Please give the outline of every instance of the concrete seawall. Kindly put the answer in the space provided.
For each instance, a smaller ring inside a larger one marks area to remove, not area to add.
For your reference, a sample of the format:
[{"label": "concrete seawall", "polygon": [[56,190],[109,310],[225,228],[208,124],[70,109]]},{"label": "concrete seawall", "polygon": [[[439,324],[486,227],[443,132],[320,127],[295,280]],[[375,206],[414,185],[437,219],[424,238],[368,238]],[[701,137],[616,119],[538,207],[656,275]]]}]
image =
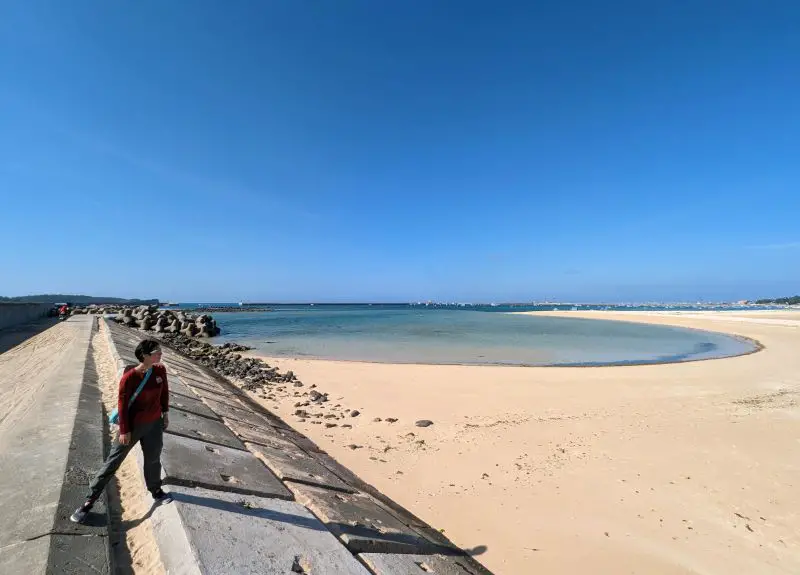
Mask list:
[{"label": "concrete seawall", "polygon": [[69,521],[69,515],[84,499],[88,480],[103,461],[103,424],[97,376],[90,351],[92,333],[96,328],[95,318],[84,316],[70,319],[49,329],[3,355],[0,364],[0,393],[4,400],[0,405],[0,509],[5,520],[0,528],[0,574],[110,573],[108,546],[105,494],[96,507],[96,521],[86,525],[77,525]]},{"label": "concrete seawall", "polygon": [[[165,434],[162,458],[164,489],[172,494],[174,502],[156,507],[150,517],[162,562],[170,575],[243,575],[296,573],[310,575],[492,575],[485,568],[424,522],[371,488],[279,418],[254,403],[242,391],[216,373],[164,346],[163,360],[169,374],[170,424]],[[143,333],[108,322],[106,332],[117,369],[136,362],[133,352]],[[138,447],[133,449],[141,468],[141,452]]]},{"label": "concrete seawall", "polygon": [[26,323],[37,319],[46,316],[49,310],[53,307],[51,303],[18,303],[0,302],[0,330],[20,324]]},{"label": "concrete seawall", "polygon": [[[485,568],[412,514],[375,491],[275,415],[261,408],[229,381],[165,346],[164,361],[169,374],[170,424],[164,436],[162,478],[174,501],[153,507],[149,514],[161,561],[171,575],[241,575],[298,573],[308,575],[491,575]],[[0,506],[9,520],[0,529],[0,574],[114,573],[105,494],[97,503],[88,525],[70,523],[69,514],[82,502],[89,482],[103,460],[104,417],[92,343],[98,320],[90,316],[77,316],[58,324],[3,354],[0,366]],[[132,354],[143,333],[111,323],[105,331],[117,370],[136,361]],[[132,455],[142,462],[138,446]]]}]

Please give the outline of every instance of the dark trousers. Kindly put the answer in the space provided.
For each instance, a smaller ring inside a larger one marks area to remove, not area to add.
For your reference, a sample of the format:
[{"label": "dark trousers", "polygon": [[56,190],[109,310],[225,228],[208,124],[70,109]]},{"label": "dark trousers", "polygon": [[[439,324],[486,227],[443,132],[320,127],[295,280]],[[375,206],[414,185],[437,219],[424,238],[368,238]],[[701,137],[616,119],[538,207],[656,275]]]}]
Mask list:
[{"label": "dark trousers", "polygon": [[161,469],[160,458],[163,442],[163,421],[159,419],[154,422],[140,425],[131,431],[131,442],[127,445],[120,445],[118,438],[113,442],[112,448],[101,469],[97,474],[91,484],[87,498],[93,501],[97,499],[133,447],[140,441],[143,454],[144,463],[143,470],[146,487],[151,493],[161,488]]}]

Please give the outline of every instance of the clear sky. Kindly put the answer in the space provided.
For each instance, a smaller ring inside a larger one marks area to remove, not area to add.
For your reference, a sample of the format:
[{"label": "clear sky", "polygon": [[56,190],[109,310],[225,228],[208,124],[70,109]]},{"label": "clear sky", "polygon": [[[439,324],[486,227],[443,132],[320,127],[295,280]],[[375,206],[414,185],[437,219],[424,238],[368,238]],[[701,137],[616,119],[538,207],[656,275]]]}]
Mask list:
[{"label": "clear sky", "polygon": [[779,296],[800,292],[800,5],[794,0],[496,2],[459,0],[91,1],[5,0],[0,11],[0,295],[60,292],[187,301],[358,301],[697,300]]}]

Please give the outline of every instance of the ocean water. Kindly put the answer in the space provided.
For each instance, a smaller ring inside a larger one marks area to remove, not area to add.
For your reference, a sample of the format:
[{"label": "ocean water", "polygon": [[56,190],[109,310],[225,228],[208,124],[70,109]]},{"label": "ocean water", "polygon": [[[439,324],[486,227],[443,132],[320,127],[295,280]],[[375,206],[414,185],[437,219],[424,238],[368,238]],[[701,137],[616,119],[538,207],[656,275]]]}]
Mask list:
[{"label": "ocean water", "polygon": [[437,308],[403,305],[275,306],[271,312],[213,313],[223,333],[214,343],[234,341],[252,346],[259,352],[269,356],[400,363],[526,365],[549,366],[635,364],[676,362],[732,356],[753,351],[754,342],[709,332],[664,326],[654,326],[624,322],[507,314],[469,309]]}]

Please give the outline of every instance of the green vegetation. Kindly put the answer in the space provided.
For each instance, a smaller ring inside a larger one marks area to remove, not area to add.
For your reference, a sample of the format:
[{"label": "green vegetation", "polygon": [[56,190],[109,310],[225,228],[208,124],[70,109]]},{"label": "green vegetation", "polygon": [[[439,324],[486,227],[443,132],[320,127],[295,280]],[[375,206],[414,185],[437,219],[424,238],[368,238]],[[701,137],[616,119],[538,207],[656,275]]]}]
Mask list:
[{"label": "green vegetation", "polygon": [[59,294],[40,294],[15,297],[6,297],[0,296],[0,303],[42,303],[65,302],[84,305],[91,304],[107,304],[158,305],[159,299],[150,299],[146,300],[109,297],[100,297],[81,295]]},{"label": "green vegetation", "polygon": [[800,294],[795,296],[772,299],[761,299],[756,301],[757,304],[789,305],[800,305]]}]

